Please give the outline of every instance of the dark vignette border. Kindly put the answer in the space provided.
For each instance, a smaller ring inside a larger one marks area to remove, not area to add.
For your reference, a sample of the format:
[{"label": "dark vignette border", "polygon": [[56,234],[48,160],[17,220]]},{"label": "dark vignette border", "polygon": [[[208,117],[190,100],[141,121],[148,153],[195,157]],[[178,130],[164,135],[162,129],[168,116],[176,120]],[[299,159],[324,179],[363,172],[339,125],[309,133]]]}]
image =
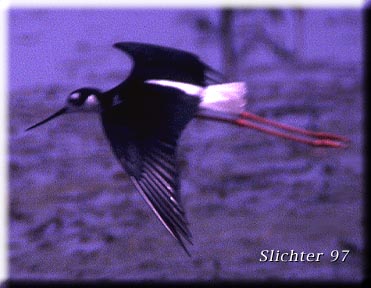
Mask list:
[{"label": "dark vignette border", "polygon": [[240,282],[236,281],[202,282],[159,282],[155,281],[135,282],[123,282],[101,281],[74,282],[68,281],[14,281],[8,280],[1,288],[10,287],[21,288],[25,287],[30,288],[47,288],[45,287],[62,288],[68,287],[75,288],[84,288],[107,287],[111,288],[128,287],[188,287],[247,287],[323,287],[327,288],[334,287],[347,287],[362,286],[367,287],[364,282],[359,284],[347,282],[305,282],[301,281],[295,282],[284,282],[280,281],[274,282]]},{"label": "dark vignette border", "polygon": [[363,151],[364,159],[364,167],[363,171],[364,179],[364,204],[363,209],[364,216],[363,220],[364,230],[364,254],[363,258],[364,264],[364,283],[371,284],[370,281],[371,270],[370,261],[371,256],[369,246],[370,239],[369,212],[371,202],[371,198],[369,194],[371,187],[369,180],[367,176],[369,172],[369,154],[368,147],[370,147],[370,117],[367,111],[370,103],[371,85],[370,79],[371,71],[370,65],[371,37],[371,2],[369,0],[363,11],[364,33],[363,39],[364,43],[364,50],[363,55],[364,59],[363,63],[364,71],[363,81],[364,89],[364,105],[363,109],[364,117],[364,139],[365,139]]},{"label": "dark vignette border", "polygon": [[371,1],[367,1],[366,5],[363,9],[362,13],[364,29],[363,30],[363,44],[364,42],[363,63],[364,74],[363,78],[364,98],[363,103],[364,123],[364,145],[363,149],[364,161],[363,173],[364,177],[364,199],[363,212],[364,214],[362,224],[364,228],[364,241],[363,270],[364,278],[362,283],[322,281],[323,282],[293,281],[288,282],[280,281],[262,282],[240,281],[196,282],[161,282],[155,281],[133,282],[126,282],[105,280],[91,281],[71,281],[62,279],[59,281],[41,281],[35,280],[31,281],[25,280],[8,280],[0,284],[0,288],[18,288],[16,287],[38,288],[51,287],[56,288],[69,287],[73,288],[98,287],[110,287],[114,288],[119,287],[258,287],[339,287],[370,287],[371,265],[370,263],[371,255],[369,247],[370,234],[369,223],[369,211],[371,202],[371,198],[369,194],[370,183],[366,180],[369,170],[369,153],[368,149],[370,142],[370,126],[368,110],[371,94],[371,81],[370,77],[371,71],[370,65],[371,37]]}]

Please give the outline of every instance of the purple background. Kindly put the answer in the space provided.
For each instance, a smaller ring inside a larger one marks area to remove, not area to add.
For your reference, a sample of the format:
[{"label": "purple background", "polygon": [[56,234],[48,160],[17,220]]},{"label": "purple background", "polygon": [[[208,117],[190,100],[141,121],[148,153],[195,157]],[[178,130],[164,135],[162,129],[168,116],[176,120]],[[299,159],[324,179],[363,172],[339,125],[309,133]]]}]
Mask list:
[{"label": "purple background", "polygon": [[[362,279],[363,228],[362,219],[362,142],[362,22],[360,10],[241,10],[236,12],[230,36],[236,49],[245,45],[245,52],[235,57],[233,65],[225,65],[220,34],[221,14],[219,10],[137,10],[65,10],[18,9],[9,11],[9,122],[9,188],[10,194],[9,247],[10,278],[42,279],[199,280],[235,279],[242,280],[317,280],[358,281]],[[192,121],[182,135],[179,147],[179,159],[182,169],[182,197],[195,243],[190,248],[193,257],[189,259],[156,218],[136,191],[112,154],[100,127],[99,116],[86,114],[66,116],[25,134],[24,129],[63,106],[67,94],[77,88],[91,85],[105,90],[122,81],[130,71],[130,60],[120,52],[112,48],[112,44],[121,41],[137,41],[165,45],[197,53],[203,61],[229,75],[232,80],[246,81],[249,88],[248,111],[296,126],[335,133],[349,137],[353,142],[348,150],[313,148],[264,135],[258,132],[197,120]],[[320,263],[259,263],[258,258],[262,249],[290,250],[327,253]],[[329,252],[334,249],[351,249],[350,254],[345,262],[330,263]]]}]

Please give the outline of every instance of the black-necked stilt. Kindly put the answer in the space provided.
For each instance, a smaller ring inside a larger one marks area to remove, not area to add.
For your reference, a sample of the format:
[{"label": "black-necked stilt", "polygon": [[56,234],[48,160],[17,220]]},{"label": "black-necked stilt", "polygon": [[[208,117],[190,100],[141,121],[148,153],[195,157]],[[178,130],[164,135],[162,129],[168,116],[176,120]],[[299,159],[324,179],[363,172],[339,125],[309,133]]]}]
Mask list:
[{"label": "black-necked stilt", "polygon": [[[73,91],[68,97],[66,106],[51,116],[27,129],[32,129],[60,115],[72,112],[93,111],[100,113],[105,133],[110,142],[114,153],[130,177],[136,188],[166,228],[179,242],[188,254],[184,239],[191,243],[191,235],[180,199],[176,154],[177,141],[182,131],[190,120],[195,117],[208,120],[214,120],[256,129],[269,134],[315,146],[334,147],[346,147],[348,140],[336,135],[305,130],[274,122],[244,111],[246,87],[243,82],[220,84],[210,78],[210,74],[219,75],[196,56],[187,52],[169,48],[146,44],[124,42],[113,45],[128,54],[135,61],[130,76],[123,82],[105,93],[93,88],[83,88]],[[294,133],[302,135],[295,137]],[[211,81],[214,85],[207,85]]]}]

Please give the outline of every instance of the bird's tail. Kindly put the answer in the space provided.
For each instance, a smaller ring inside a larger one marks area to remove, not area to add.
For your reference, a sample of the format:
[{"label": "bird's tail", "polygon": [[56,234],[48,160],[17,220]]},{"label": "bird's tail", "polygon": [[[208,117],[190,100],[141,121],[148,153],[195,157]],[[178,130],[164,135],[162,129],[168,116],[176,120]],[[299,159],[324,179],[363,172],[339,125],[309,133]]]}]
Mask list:
[{"label": "bird's tail", "polygon": [[245,109],[246,101],[247,87],[244,82],[234,82],[230,83],[212,85],[208,86],[202,90],[201,95],[202,100],[201,101],[200,107],[216,111],[223,112],[242,113]]},{"label": "bird's tail", "polygon": [[236,113],[240,113],[244,111],[246,101],[247,85],[243,82],[236,82],[221,84],[210,85],[205,87],[198,86],[193,84],[163,79],[152,79],[150,80],[144,81],[149,84],[175,88],[178,89],[191,96],[199,97],[201,101],[200,106],[202,108],[219,112]]}]

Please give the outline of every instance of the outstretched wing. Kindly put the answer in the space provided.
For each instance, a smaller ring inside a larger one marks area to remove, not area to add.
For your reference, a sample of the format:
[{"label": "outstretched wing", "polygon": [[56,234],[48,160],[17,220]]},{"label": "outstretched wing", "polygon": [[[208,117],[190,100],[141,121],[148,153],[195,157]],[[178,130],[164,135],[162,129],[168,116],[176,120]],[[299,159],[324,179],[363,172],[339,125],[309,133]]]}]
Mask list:
[{"label": "outstretched wing", "polygon": [[[142,101],[121,104],[103,112],[102,117],[103,126],[116,156],[129,175],[137,189],[166,228],[179,242],[188,254],[184,241],[184,239],[191,243],[191,234],[188,228],[187,222],[181,202],[179,191],[178,170],[176,158],[177,141],[181,132],[197,111],[199,102],[198,98],[186,95],[175,89],[164,88],[156,85],[148,85],[140,93],[137,98],[147,102],[143,105]],[[128,97],[129,101],[134,97]]]},{"label": "outstretched wing", "polygon": [[207,78],[206,72],[216,72],[205,64],[199,60],[197,56],[188,52],[166,47],[158,46],[150,44],[146,44],[130,42],[123,42],[114,44],[115,47],[127,53],[135,63],[128,80],[142,81],[153,79],[164,79],[188,83],[200,86],[205,86]]}]

